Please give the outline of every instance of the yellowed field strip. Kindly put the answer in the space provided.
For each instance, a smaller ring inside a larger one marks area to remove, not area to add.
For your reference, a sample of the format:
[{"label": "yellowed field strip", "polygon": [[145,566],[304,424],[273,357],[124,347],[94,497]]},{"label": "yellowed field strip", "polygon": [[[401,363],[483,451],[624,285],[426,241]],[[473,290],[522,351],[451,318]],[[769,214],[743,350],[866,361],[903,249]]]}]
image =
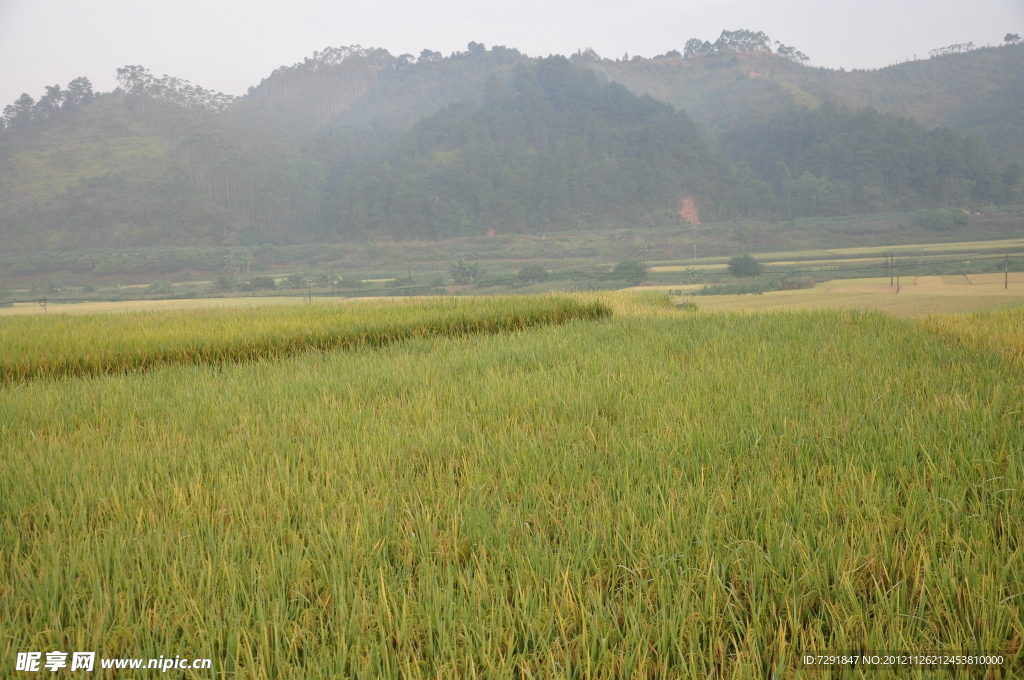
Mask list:
[{"label": "yellowed field strip", "polygon": [[[916,316],[934,313],[971,311],[1001,307],[1024,306],[1024,272],[1010,272],[1009,287],[1004,289],[1004,275],[997,273],[969,275],[965,277],[971,284],[946,282],[942,276],[901,277],[899,294],[889,283],[889,278],[844,279],[822,283],[812,289],[770,292],[759,295],[699,296],[676,296],[678,302],[694,302],[701,310],[756,311],[840,308],[871,309],[884,311],[899,316]],[[668,290],[686,287],[658,287]]]},{"label": "yellowed field strip", "polygon": [[683,272],[689,270],[696,270],[704,272],[709,271],[723,271],[727,269],[727,264],[698,264],[694,265],[674,265],[652,266],[649,268],[651,272],[658,273],[668,273]]},{"label": "yellowed field strip", "polygon": [[884,260],[880,257],[862,257],[855,258],[799,260],[762,260],[762,263],[767,265],[790,266],[807,266],[809,267],[845,264],[863,264],[868,263],[883,264]]},{"label": "yellowed field strip", "polygon": [[[774,266],[786,266],[819,267],[832,265],[861,264],[875,264],[882,265],[884,261],[879,257],[843,258],[818,259],[808,260],[779,260],[767,259],[763,256],[756,256],[763,265]],[[724,263],[712,264],[702,264],[698,263],[694,265],[663,265],[649,267],[653,273],[670,273],[683,272],[689,270],[695,270],[703,272],[712,271],[723,271],[727,269],[728,265]]]}]

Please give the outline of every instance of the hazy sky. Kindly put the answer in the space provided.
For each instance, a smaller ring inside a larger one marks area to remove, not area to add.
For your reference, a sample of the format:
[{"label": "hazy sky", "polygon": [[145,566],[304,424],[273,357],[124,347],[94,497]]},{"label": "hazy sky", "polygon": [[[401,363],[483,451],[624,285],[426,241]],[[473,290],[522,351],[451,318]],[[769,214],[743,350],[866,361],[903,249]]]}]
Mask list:
[{"label": "hazy sky", "polygon": [[99,90],[112,90],[116,67],[140,63],[158,75],[171,74],[208,88],[239,95],[279,66],[295,62],[326,46],[360,45],[386,48],[395,55],[429,48],[448,54],[472,41],[516,47],[530,55],[567,54],[591,46],[602,56],[617,57],[624,53],[651,56],[682,47],[691,36],[713,41],[723,29],[757,29],[808,54],[813,64],[846,69],[885,66],[954,43],[999,44],[1008,31],[1024,35],[1024,0],[673,0],[525,0],[497,3],[485,0],[389,1],[311,0],[186,0],[141,2],[133,0],[0,0],[0,108],[26,90],[37,99],[46,84],[65,84],[76,76],[87,75]]}]

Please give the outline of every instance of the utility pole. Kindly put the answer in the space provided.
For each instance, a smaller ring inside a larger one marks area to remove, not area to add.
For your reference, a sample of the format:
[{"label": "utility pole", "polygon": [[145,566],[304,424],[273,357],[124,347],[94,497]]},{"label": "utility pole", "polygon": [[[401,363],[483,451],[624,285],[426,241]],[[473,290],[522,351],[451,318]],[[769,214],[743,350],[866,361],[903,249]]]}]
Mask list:
[{"label": "utility pole", "polygon": [[896,267],[896,293],[898,294],[900,291],[900,275],[898,267]]},{"label": "utility pole", "polygon": [[1004,262],[1004,289],[1008,289],[1008,254],[1006,252]]}]

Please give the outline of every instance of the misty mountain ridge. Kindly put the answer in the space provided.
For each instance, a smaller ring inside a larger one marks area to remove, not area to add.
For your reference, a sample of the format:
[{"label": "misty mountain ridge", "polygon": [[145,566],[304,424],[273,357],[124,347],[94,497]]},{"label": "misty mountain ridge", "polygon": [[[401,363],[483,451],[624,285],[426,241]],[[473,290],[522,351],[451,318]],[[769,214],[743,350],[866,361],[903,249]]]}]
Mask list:
[{"label": "misty mountain ridge", "polygon": [[[689,41],[683,53],[609,61],[583,49],[569,58],[532,58],[513,49],[471,43],[464,53],[393,56],[383,49],[328,48],[297,64],[277,69],[242,97],[230,97],[134,66],[118,69],[119,89],[95,94],[84,77],[65,88],[50,87],[38,103],[25,96],[5,110],[0,142],[0,247],[15,250],[161,245],[216,245],[419,238],[504,231],[522,232],[685,223],[698,218],[680,214],[681,203],[691,199],[704,222],[738,217],[767,219],[926,207],[943,208],[1020,201],[1018,150],[1006,142],[995,157],[987,147],[995,140],[1024,139],[1019,105],[1022,45],[974,50],[867,72],[841,72],[809,67],[798,49],[771,43],[763,33],[734,30],[713,43]],[[926,96],[904,86],[902,99],[890,94],[901,80],[931,82]],[[967,106],[967,81],[974,83],[976,107]],[[907,111],[920,111],[924,123],[906,119]]]}]

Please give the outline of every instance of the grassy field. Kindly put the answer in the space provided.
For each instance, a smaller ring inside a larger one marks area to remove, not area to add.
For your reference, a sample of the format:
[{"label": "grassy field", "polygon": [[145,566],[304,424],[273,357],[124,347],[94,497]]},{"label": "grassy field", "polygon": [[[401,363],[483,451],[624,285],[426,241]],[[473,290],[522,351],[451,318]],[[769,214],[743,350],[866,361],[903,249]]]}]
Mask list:
[{"label": "grassy field", "polygon": [[[383,346],[300,353],[269,362],[156,366],[147,372],[21,381],[0,386],[0,656],[6,673],[19,650],[96,650],[100,656],[211,657],[216,678],[785,678],[801,677],[799,654],[842,650],[985,651],[1006,655],[1007,669],[984,677],[1007,678],[1024,674],[1024,526],[1024,375],[1006,348],[1024,346],[1020,312],[920,320],[847,310],[712,315],[677,310],[662,297],[575,297],[577,307],[602,301],[614,315],[493,334],[421,337]],[[30,340],[72,320],[77,334],[101,342],[111,317],[35,318]],[[153,328],[174,317],[153,314],[125,317]],[[345,312],[375,323],[380,307],[364,306]],[[179,324],[178,342],[196,343],[195,325]],[[257,322],[265,312],[239,310],[231,323]],[[391,306],[415,319],[423,308]],[[883,671],[865,677],[908,677]]]}]

